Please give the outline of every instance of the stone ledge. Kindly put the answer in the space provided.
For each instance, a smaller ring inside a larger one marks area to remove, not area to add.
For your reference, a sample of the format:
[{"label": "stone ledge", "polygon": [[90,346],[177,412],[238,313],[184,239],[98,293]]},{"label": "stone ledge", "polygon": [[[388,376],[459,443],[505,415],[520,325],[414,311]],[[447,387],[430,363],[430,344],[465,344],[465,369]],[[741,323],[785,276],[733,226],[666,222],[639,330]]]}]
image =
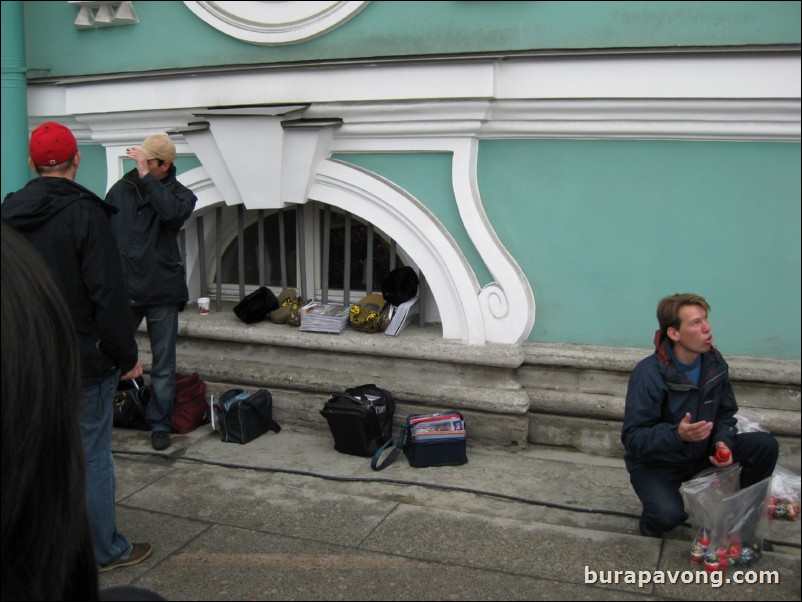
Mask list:
[{"label": "stone ledge", "polygon": [[[537,389],[529,389],[530,402],[530,410],[535,413],[588,418],[602,420],[612,420],[623,421],[624,413],[624,398],[600,394],[588,394]],[[760,408],[756,410],[763,416],[762,425],[770,431],[778,435],[799,437],[802,432],[802,427],[799,411],[792,411]],[[746,404],[739,403],[739,408],[752,411],[756,409]]]},{"label": "stone ledge", "polygon": [[[549,343],[525,343],[523,347],[524,364],[551,366],[561,366],[582,369],[623,372],[629,373],[639,361],[653,353],[653,349],[603,347]],[[751,381],[800,386],[802,382],[801,371],[802,363],[798,360],[783,360],[743,356],[724,356],[730,367],[730,375],[733,380]]]},{"label": "stone ledge", "polygon": [[[623,447],[620,441],[621,421],[605,420],[575,416],[554,415],[531,412],[529,416],[529,442],[533,444],[570,447],[585,453],[613,457],[623,457]],[[775,434],[780,444],[780,453],[779,464],[799,474],[801,466],[800,457],[801,446],[799,437]]]},{"label": "stone ledge", "polygon": [[367,334],[348,329],[339,334],[326,334],[305,332],[287,325],[274,324],[268,321],[252,324],[245,324],[232,313],[233,303],[225,303],[223,311],[202,315],[193,312],[189,309],[179,314],[179,336],[303,349],[313,349],[323,351],[356,353],[391,358],[425,359],[453,363],[513,368],[521,365],[524,360],[523,349],[517,345],[486,344],[477,346],[442,338],[442,331],[439,325],[430,325],[425,328],[410,324],[398,337],[387,336],[381,333]]}]

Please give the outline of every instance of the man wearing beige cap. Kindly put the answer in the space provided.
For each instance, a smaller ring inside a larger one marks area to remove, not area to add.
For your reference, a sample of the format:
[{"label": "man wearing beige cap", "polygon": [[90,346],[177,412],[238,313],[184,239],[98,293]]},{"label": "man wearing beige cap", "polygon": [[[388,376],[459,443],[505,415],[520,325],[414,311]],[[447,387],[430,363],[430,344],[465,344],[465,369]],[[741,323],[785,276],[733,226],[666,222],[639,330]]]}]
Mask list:
[{"label": "man wearing beige cap", "polygon": [[193,212],[197,196],[176,180],[176,147],[168,135],[156,134],[147,137],[140,146],[128,149],[126,156],[136,162],[136,167],[127,173],[108,192],[106,201],[120,211],[112,218],[112,228],[121,256],[133,331],[146,319],[152,354],[151,382],[153,394],[148,404],[146,418],[151,430],[151,442],[154,449],[161,451],[170,447],[171,418],[175,394],[176,350],[178,311],[182,311],[188,299],[185,271],[177,240],[180,229]]},{"label": "man wearing beige cap", "polygon": [[[142,372],[136,341],[131,331],[124,286],[116,257],[118,252],[110,228],[110,215],[116,211],[89,190],[74,181],[81,159],[76,140],[69,128],[54,122],[47,122],[34,129],[30,139],[30,166],[38,175],[18,192],[8,195],[2,206],[2,218],[32,244],[43,257],[71,315],[76,333],[74,344],[80,351],[82,379],[81,431],[86,469],[86,499],[96,561],[102,572],[143,562],[153,551],[149,543],[132,543],[116,530],[115,471],[111,449],[113,398],[121,373],[125,379],[137,378]],[[57,371],[59,366],[40,366],[41,370]],[[3,403],[27,403],[25,399],[3,401]],[[66,548],[76,542],[63,542]]]}]

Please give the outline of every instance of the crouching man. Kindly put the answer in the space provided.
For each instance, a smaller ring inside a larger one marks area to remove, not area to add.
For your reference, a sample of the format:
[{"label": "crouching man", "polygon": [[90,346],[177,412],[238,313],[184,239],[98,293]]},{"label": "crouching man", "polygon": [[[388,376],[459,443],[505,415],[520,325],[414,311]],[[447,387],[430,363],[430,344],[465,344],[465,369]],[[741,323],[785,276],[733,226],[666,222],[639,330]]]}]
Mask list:
[{"label": "crouching man", "polygon": [[657,310],[659,328],[655,337],[655,353],[639,362],[631,374],[626,397],[625,413],[621,436],[631,483],[643,506],[639,529],[642,536],[660,537],[688,518],[680,491],[681,484],[706,468],[728,466],[736,462],[741,465],[740,484],[742,489],[772,475],[778,455],[778,443],[771,434],[763,432],[738,433],[735,415],[738,409],[729,378],[727,363],[713,345],[712,329],[708,321],[710,307],[703,297],[692,294],[676,294],[660,300]]}]

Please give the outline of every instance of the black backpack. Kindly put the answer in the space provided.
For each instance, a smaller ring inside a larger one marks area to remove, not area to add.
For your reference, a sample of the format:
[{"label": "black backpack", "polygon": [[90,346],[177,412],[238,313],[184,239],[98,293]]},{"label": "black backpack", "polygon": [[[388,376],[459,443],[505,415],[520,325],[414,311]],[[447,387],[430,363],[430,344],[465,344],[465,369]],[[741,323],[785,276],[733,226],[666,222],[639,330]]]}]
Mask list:
[{"label": "black backpack", "polygon": [[242,299],[234,308],[235,315],[246,323],[254,323],[262,321],[270,312],[279,308],[279,302],[272,290],[265,286],[259,288]]},{"label": "black backpack", "polygon": [[334,439],[334,447],[338,452],[360,456],[372,456],[386,442],[392,439],[392,423],[396,404],[391,393],[372,384],[367,384],[348,389],[343,393],[331,394],[320,413],[327,421]]},{"label": "black backpack", "polygon": [[388,303],[397,306],[413,298],[418,294],[419,280],[418,276],[412,267],[408,266],[403,266],[393,270],[383,279],[381,287],[383,296]]}]

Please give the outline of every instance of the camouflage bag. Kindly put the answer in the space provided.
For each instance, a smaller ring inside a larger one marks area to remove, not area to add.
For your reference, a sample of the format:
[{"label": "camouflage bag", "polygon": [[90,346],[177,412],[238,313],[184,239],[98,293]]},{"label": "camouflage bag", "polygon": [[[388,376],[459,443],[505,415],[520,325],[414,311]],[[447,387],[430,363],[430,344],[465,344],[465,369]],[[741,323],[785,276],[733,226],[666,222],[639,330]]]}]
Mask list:
[{"label": "camouflage bag", "polygon": [[353,328],[361,332],[372,333],[382,331],[386,327],[389,307],[384,298],[381,294],[371,294],[361,299],[356,303],[351,306],[349,318],[350,323]]},{"label": "camouflage bag", "polygon": [[291,312],[293,303],[297,302],[298,297],[295,289],[290,288],[282,291],[277,298],[279,304],[277,309],[275,309],[269,313],[269,318],[271,322],[279,324],[286,324]]},{"label": "camouflage bag", "polygon": [[303,297],[297,296],[290,305],[290,313],[287,322],[290,326],[296,327],[300,327],[301,321],[300,309],[311,302],[311,300],[303,300]]}]

